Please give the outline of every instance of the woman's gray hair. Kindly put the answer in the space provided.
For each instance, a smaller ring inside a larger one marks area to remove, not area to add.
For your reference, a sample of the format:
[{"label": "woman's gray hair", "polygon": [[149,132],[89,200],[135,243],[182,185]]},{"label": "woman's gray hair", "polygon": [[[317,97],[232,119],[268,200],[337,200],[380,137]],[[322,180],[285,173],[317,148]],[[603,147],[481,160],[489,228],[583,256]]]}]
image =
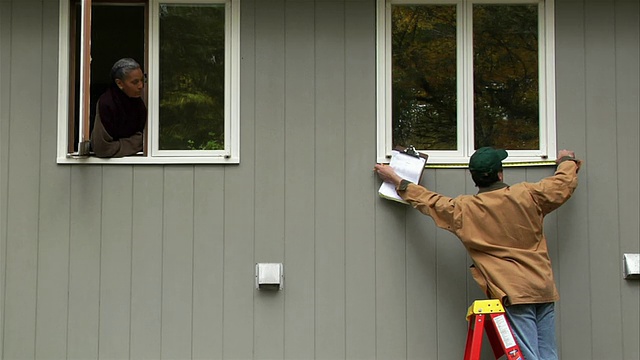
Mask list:
[{"label": "woman's gray hair", "polygon": [[113,81],[114,83],[116,79],[124,80],[125,77],[132,71],[141,68],[138,62],[137,62],[131,58],[122,58],[114,63],[110,73],[112,82]]}]

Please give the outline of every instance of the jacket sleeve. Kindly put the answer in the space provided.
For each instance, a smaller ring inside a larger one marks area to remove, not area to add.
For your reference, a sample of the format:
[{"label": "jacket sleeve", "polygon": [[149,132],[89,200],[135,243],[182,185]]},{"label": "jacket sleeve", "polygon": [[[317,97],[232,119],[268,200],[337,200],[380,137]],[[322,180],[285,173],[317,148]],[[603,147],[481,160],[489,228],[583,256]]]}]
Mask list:
[{"label": "jacket sleeve", "polygon": [[446,230],[453,231],[455,203],[455,199],[450,197],[445,196],[429,190],[422,186],[416,184],[410,183],[404,191],[398,190],[398,194],[413,207],[422,213],[431,217],[437,226]]},{"label": "jacket sleeve", "polygon": [[572,195],[578,184],[578,178],[577,174],[581,165],[581,161],[577,160],[565,160],[560,163],[552,176],[543,179],[536,183],[525,183],[529,190],[534,200],[540,207],[544,216],[556,209],[567,201]]},{"label": "jacket sleeve", "polygon": [[94,126],[91,136],[91,144],[94,152],[97,157],[107,158],[116,157],[121,157],[135,154],[140,151],[142,151],[143,137],[142,133],[137,133],[128,138],[123,138],[116,140],[114,140],[104,127],[101,122],[99,114],[96,114]]}]

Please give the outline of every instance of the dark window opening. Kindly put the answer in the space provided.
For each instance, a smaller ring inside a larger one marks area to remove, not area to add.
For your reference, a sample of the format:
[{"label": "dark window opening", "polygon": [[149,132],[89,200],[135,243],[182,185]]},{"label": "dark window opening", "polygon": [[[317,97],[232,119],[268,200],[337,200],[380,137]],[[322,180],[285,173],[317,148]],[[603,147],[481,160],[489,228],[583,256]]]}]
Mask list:
[{"label": "dark window opening", "polygon": [[[91,23],[91,55],[90,88],[90,114],[89,121],[91,130],[93,126],[96,110],[96,103],[98,99],[110,84],[110,71],[113,64],[120,58],[129,57],[135,59],[146,74],[146,11],[146,4],[138,3],[110,1],[106,3],[94,0],[92,8]],[[69,152],[78,152],[79,130],[80,78],[80,69],[81,19],[81,3],[76,1],[71,11],[72,30],[71,39],[71,52],[72,58],[70,62],[73,86],[70,107],[73,111],[70,121],[70,132],[68,148]],[[147,99],[145,87],[144,99]]]}]

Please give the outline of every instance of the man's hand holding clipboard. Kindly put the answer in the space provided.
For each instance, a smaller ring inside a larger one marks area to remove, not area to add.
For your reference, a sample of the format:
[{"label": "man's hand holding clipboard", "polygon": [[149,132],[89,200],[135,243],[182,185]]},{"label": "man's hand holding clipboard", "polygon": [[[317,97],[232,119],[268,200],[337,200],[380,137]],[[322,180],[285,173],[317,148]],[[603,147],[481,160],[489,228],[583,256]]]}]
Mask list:
[{"label": "man's hand holding clipboard", "polygon": [[392,156],[389,165],[381,164],[376,164],[374,169],[383,181],[379,191],[379,195],[390,200],[406,203],[397,193],[396,189],[400,184],[403,179],[416,184],[420,181],[428,157],[427,155],[416,152],[414,148],[411,146],[405,149],[403,148],[397,148],[392,151]]}]

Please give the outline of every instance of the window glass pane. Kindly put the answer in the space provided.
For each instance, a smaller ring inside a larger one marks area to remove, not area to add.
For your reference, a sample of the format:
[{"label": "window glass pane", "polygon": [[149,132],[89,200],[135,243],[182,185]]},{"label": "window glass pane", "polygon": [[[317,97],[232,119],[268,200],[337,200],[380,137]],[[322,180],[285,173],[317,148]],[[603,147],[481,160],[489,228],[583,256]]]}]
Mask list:
[{"label": "window glass pane", "polygon": [[205,5],[160,5],[159,94],[159,149],[164,150],[217,150],[224,149],[225,101],[225,4]]},{"label": "window glass pane", "polygon": [[393,145],[414,145],[417,149],[450,150],[457,150],[456,75],[456,5],[417,5],[413,6],[395,5],[392,8],[392,111]]},{"label": "window glass pane", "polygon": [[475,147],[494,146],[510,149],[524,150],[539,149],[539,127],[538,18],[537,4],[529,5],[473,5],[474,95],[474,109]]}]

